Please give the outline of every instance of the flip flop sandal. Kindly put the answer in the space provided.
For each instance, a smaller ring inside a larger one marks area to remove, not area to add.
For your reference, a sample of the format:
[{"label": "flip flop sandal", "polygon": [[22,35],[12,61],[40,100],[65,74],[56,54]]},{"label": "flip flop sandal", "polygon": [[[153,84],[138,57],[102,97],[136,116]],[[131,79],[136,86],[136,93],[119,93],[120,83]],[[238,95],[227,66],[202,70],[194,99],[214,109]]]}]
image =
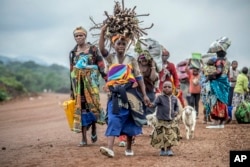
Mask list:
[{"label": "flip flop sandal", "polygon": [[104,155],[110,158],[114,157],[114,152],[111,150],[105,147],[100,147],[100,152]]},{"label": "flip flop sandal", "polygon": [[91,139],[92,143],[95,143],[97,140],[98,139],[96,133],[95,135],[91,135]]},{"label": "flip flop sandal", "polygon": [[81,141],[78,146],[79,147],[83,147],[87,146],[87,143],[83,141]]}]

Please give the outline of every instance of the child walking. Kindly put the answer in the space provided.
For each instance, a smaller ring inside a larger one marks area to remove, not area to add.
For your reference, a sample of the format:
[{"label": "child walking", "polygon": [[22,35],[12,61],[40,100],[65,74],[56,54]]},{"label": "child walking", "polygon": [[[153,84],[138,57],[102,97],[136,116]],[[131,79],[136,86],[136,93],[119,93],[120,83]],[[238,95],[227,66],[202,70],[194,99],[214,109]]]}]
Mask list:
[{"label": "child walking", "polygon": [[175,120],[175,118],[178,114],[178,104],[177,97],[173,95],[172,94],[173,90],[171,81],[165,81],[163,85],[162,95],[157,96],[153,104],[151,104],[151,107],[157,107],[156,116],[158,120],[158,121],[151,137],[151,145],[156,148],[161,150],[160,151],[160,156],[173,156],[172,146],[176,146],[178,143],[178,135],[180,132],[178,125],[178,124]]},{"label": "child walking", "polygon": [[196,111],[196,119],[198,119],[199,111],[199,103],[200,99],[201,87],[199,82],[201,78],[200,77],[200,73],[199,69],[195,68],[194,67],[191,71],[188,67],[188,66],[190,63],[191,59],[189,59],[189,62],[187,66],[186,67],[186,71],[189,77],[189,89],[190,97],[188,101],[188,105],[193,106]]}]

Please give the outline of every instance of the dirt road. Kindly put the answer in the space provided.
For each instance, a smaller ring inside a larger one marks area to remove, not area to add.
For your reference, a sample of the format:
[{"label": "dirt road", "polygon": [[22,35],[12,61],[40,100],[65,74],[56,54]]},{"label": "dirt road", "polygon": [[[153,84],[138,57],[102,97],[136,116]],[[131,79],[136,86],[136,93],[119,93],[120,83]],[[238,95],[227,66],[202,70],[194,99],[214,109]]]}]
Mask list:
[{"label": "dirt road", "polygon": [[[250,150],[250,125],[230,124],[226,125],[224,129],[206,129],[204,124],[201,123],[201,115],[198,121],[195,132],[195,138],[191,140],[182,139],[177,147],[172,148],[176,156],[170,157],[159,157],[159,151],[150,146],[150,140],[149,135],[151,131],[151,127],[143,126],[143,134],[136,138],[136,143],[133,147],[136,156],[131,157],[125,157],[123,148],[118,147],[118,140],[116,140],[115,153],[115,158],[108,158],[102,155],[99,151],[99,147],[106,145],[106,139],[104,135],[106,125],[98,125],[98,141],[94,145],[90,141],[90,132],[88,132],[89,142],[89,146],[85,147],[77,147],[82,135],[70,132],[62,105],[64,100],[68,99],[69,95],[59,94],[42,94],[37,97],[21,99],[10,103],[0,104],[0,167],[8,167],[18,166],[32,167],[36,166],[43,167],[57,166],[78,167],[100,167],[123,166],[135,166],[139,167],[143,166],[160,167],[164,166],[173,167],[183,166],[190,167],[200,167],[204,166],[209,167],[225,167],[229,166],[229,150]],[[101,94],[101,101],[104,108],[106,101],[106,94]],[[185,136],[184,124],[180,124],[182,136]]]}]

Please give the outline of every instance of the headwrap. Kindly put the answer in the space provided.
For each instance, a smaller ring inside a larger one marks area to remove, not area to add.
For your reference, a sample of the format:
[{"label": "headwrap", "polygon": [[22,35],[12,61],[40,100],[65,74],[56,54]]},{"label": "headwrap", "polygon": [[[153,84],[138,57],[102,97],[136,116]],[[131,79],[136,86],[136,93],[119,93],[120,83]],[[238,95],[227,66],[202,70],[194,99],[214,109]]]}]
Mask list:
[{"label": "headwrap", "polygon": [[128,42],[129,42],[129,38],[125,36],[120,34],[117,34],[111,37],[111,42],[114,44],[116,40],[120,39],[124,39]]},{"label": "headwrap", "polygon": [[139,55],[138,60],[142,59],[146,59],[146,56],[144,54],[140,54],[142,55]]},{"label": "headwrap", "polygon": [[169,51],[165,48],[163,46],[162,51],[162,55],[166,55],[170,56],[170,55]]},{"label": "headwrap", "polygon": [[81,27],[76,27],[74,31],[73,30],[73,34],[80,33],[84,33],[85,35],[86,36],[87,36],[87,32],[85,28],[84,30],[84,28],[80,26]]}]

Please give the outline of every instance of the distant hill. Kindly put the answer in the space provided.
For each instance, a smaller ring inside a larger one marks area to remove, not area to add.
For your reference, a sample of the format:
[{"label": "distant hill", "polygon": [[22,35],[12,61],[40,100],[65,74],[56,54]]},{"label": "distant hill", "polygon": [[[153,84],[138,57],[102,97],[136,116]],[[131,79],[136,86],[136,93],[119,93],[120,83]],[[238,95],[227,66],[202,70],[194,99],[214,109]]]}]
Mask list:
[{"label": "distant hill", "polygon": [[21,56],[13,58],[8,57],[6,56],[0,55],[0,62],[1,60],[4,64],[6,63],[18,61],[18,62],[22,62],[33,61],[38,64],[46,66],[50,65],[49,64],[42,60],[41,59],[30,56]]},{"label": "distant hill", "polygon": [[17,96],[26,95],[32,93],[36,93],[45,91],[49,91],[61,93],[69,93],[70,91],[69,69],[63,66],[55,64],[49,65],[42,65],[37,63],[33,61],[20,61],[16,59],[8,58],[9,57],[0,56],[0,101],[2,101],[13,98]]},{"label": "distant hill", "polygon": [[8,62],[12,61],[12,59],[5,56],[0,55],[0,62],[2,62],[3,64],[10,63]]}]

